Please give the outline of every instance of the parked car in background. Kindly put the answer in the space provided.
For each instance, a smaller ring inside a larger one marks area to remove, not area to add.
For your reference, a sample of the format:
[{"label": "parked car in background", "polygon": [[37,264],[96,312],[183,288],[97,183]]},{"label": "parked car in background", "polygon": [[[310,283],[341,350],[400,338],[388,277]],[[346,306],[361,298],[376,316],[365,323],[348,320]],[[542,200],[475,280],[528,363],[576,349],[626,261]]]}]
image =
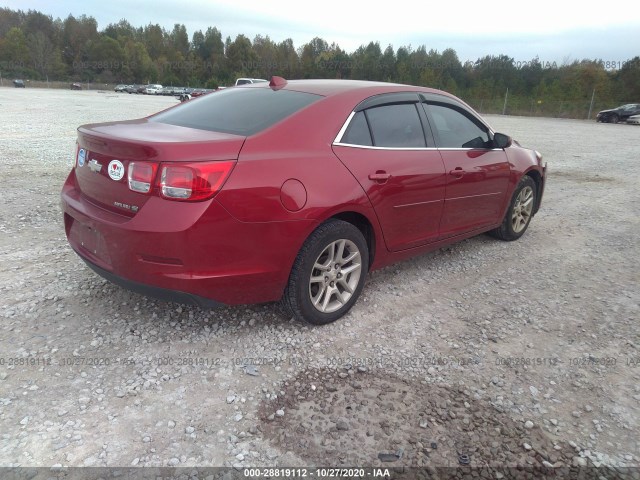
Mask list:
[{"label": "parked car in background", "polygon": [[183,88],[181,92],[177,93],[176,96],[181,102],[184,102],[191,99],[191,96],[192,92],[196,89],[190,88]]},{"label": "parked car in background", "polygon": [[596,122],[613,123],[617,123],[627,121],[628,118],[634,115],[640,114],[640,104],[637,103],[633,104],[628,104],[620,106],[614,109],[599,111],[596,117]]},{"label": "parked car in background", "polygon": [[268,81],[264,79],[250,78],[238,78],[235,83],[236,86],[241,85],[257,83],[266,82]]},{"label": "parked car in background", "polygon": [[210,89],[200,88],[202,89],[194,89],[191,93],[191,97],[195,98],[215,91],[216,90]]},{"label": "parked car in background", "polygon": [[82,86],[80,83],[76,82],[70,84],[70,89],[73,90],[82,90]]},{"label": "parked car in background", "polygon": [[632,116],[627,119],[627,123],[636,125],[640,125],[640,115],[635,115],[633,116]]},{"label": "parked car in background", "polygon": [[176,87],[163,87],[163,88],[159,90],[158,95],[169,96],[173,96],[176,89]]},{"label": "parked car in background", "polygon": [[19,79],[16,79],[12,81],[15,88],[25,88],[25,84],[23,80]]},{"label": "parked car in background", "polygon": [[[197,98],[142,119],[85,125],[78,128],[76,159],[62,190],[65,232],[72,247],[88,266],[110,281],[147,295],[205,306],[280,301],[288,314],[314,324],[325,324],[340,318],[354,305],[363,288],[368,271],[486,232],[508,242],[522,237],[540,206],[547,173],[540,154],[493,130],[472,108],[451,94],[428,88],[377,82],[338,80],[287,80],[274,76],[270,82],[231,88]],[[536,255],[535,249],[520,248],[526,255]]]},{"label": "parked car in background", "polygon": [[152,95],[156,95],[160,94],[161,90],[162,90],[163,86],[159,84],[150,84],[145,87],[144,92],[146,94]]},{"label": "parked car in background", "polygon": [[126,92],[128,87],[130,87],[130,85],[118,84],[114,89],[115,92]]}]

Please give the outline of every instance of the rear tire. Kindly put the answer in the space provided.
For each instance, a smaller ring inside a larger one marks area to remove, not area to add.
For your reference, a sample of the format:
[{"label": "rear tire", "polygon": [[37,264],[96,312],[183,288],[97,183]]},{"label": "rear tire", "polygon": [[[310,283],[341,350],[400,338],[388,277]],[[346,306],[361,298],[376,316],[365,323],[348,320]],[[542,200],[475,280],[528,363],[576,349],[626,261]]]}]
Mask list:
[{"label": "rear tire", "polygon": [[281,304],[286,313],[298,319],[316,325],[328,324],[338,319],[348,312],[357,300],[363,288],[368,268],[369,250],[365,239],[360,230],[348,222],[332,219],[319,226],[308,238],[295,259],[288,283],[281,300]]},{"label": "rear tire", "polygon": [[518,239],[524,234],[528,227],[533,216],[536,203],[537,187],[533,179],[529,176],[525,175],[518,184],[514,192],[501,226],[489,232],[493,236],[505,241],[513,241]]}]

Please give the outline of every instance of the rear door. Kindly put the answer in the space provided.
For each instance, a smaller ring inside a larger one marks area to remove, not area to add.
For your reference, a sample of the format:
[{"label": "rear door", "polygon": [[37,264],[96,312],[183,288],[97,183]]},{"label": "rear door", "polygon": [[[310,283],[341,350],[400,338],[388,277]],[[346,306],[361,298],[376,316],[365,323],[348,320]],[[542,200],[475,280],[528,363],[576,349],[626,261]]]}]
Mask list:
[{"label": "rear door", "polygon": [[444,199],[446,177],[443,163],[439,153],[435,147],[431,133],[425,129],[426,117],[415,92],[375,96],[359,105],[341,131],[333,147],[335,153],[357,179],[370,199],[382,228],[385,242],[389,250],[396,251],[425,244],[437,238]]},{"label": "rear door", "polygon": [[446,173],[446,193],[440,225],[440,238],[447,238],[497,223],[502,213],[510,174],[510,167],[504,150],[493,147],[490,130],[474,114],[456,102],[441,96],[432,95],[424,103],[437,145],[443,161]]}]

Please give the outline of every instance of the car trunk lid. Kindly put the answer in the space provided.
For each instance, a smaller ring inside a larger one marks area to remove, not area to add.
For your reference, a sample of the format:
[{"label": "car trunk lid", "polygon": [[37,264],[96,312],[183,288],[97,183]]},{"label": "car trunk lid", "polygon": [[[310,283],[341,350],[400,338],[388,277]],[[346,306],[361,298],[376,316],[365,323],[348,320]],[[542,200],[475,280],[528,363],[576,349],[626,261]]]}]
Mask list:
[{"label": "car trunk lid", "polygon": [[144,162],[160,164],[164,162],[208,162],[237,160],[246,137],[237,135],[201,130],[143,120],[138,120],[87,125],[78,128],[78,149],[85,151],[76,159],[75,168],[76,176],[80,190],[85,198],[104,209],[127,216],[134,216],[143,206],[151,195],[156,193],[152,185],[151,192],[146,194],[133,191],[129,188],[127,173],[132,162]]}]

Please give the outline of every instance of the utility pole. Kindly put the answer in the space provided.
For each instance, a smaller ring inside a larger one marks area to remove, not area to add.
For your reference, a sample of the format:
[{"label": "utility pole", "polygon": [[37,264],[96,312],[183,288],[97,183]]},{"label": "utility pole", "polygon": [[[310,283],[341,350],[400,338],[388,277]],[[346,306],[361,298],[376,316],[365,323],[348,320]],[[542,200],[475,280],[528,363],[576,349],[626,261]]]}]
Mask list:
[{"label": "utility pole", "polygon": [[591,102],[590,105],[587,119],[589,120],[591,119],[591,115],[594,101],[595,92],[595,88],[594,87],[592,94]]},{"label": "utility pole", "polygon": [[505,115],[506,113],[507,104],[508,94],[508,86],[506,91],[502,115]]}]

